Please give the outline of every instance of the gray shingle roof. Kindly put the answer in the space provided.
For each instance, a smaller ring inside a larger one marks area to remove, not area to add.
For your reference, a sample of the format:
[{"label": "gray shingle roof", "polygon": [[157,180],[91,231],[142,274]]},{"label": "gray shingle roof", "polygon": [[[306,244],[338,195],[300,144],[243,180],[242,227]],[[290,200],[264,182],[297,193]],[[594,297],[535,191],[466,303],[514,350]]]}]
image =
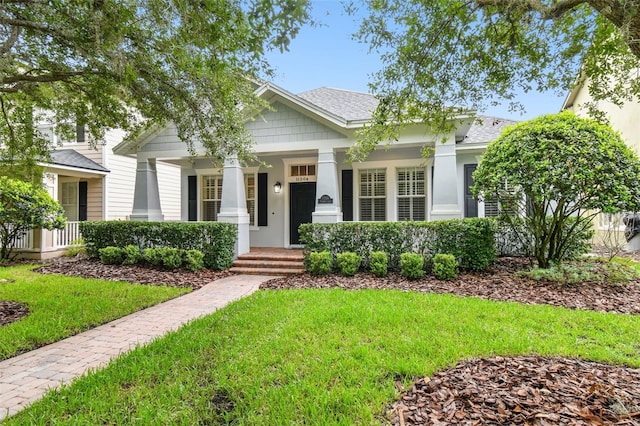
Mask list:
[{"label": "gray shingle roof", "polygon": [[379,102],[377,98],[371,94],[340,89],[324,87],[303,92],[297,95],[301,98],[331,113],[348,121],[361,120],[366,120],[370,119],[373,111],[377,106]]},{"label": "gray shingle roof", "polygon": [[482,115],[478,115],[476,120],[473,123],[462,143],[488,143],[494,140],[500,136],[504,128],[517,123],[517,121],[506,119]]},{"label": "gray shingle roof", "polygon": [[64,149],[62,150],[55,150],[50,153],[51,160],[50,163],[52,164],[83,169],[104,172],[108,172],[110,171],[101,165],[72,149]]}]

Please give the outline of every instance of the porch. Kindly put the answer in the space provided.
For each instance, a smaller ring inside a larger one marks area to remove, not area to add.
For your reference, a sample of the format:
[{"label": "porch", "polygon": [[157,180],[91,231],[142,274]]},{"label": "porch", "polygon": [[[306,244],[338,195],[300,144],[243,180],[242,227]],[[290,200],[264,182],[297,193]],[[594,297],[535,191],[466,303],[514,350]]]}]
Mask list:
[{"label": "porch", "polygon": [[45,229],[33,229],[24,234],[24,236],[16,241],[14,247],[14,251],[18,253],[19,258],[43,260],[57,257],[63,254],[72,243],[80,238],[79,221],[68,221],[64,229],[54,230],[50,231]]}]

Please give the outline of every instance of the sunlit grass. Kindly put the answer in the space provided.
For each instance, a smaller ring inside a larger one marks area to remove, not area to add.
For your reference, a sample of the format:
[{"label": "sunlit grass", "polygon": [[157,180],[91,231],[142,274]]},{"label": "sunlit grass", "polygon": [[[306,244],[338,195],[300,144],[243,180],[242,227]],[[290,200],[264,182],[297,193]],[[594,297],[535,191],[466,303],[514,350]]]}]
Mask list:
[{"label": "sunlit grass", "polygon": [[393,381],[400,380],[409,385],[413,380],[472,357],[531,354],[567,356],[640,367],[640,316],[600,313],[442,295],[382,290],[348,291],[334,289],[261,291],[209,316],[191,323],[168,336],[118,359],[105,369],[82,379],[61,391],[48,394],[46,398],[8,420],[7,424],[199,424],[288,425],[381,424],[387,405],[399,395]]},{"label": "sunlit grass", "polygon": [[5,359],[15,355],[62,339],[139,310],[185,293],[188,289],[159,286],[149,286],[120,282],[53,275],[43,275],[31,271],[33,266],[0,267],[0,300],[21,302],[29,306],[29,315],[13,323],[0,327],[0,359]]}]

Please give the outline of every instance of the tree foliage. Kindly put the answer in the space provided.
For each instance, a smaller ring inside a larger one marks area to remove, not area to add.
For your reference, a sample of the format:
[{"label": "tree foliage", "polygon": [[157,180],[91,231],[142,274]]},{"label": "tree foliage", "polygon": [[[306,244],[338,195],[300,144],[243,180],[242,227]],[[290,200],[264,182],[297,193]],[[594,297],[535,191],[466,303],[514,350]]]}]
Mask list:
[{"label": "tree foliage", "polygon": [[76,124],[85,125],[92,141],[100,141],[106,128],[121,128],[127,130],[129,139],[155,124],[175,123],[179,138],[193,148],[194,141],[200,141],[213,158],[220,159],[230,152],[247,153],[250,141],[244,129],[242,109],[258,108],[262,104],[253,94],[256,79],[270,76],[270,69],[264,58],[265,51],[276,48],[285,49],[302,24],[309,20],[305,0],[210,0],[194,1],[172,0],[63,0],[56,1],[16,0],[0,2],[0,133],[3,161],[7,164],[25,164],[47,156],[52,140],[37,131],[37,124],[44,122],[56,123],[55,132],[64,139],[75,139]]},{"label": "tree foliage", "polygon": [[10,259],[16,243],[29,231],[34,228],[55,229],[62,229],[66,225],[62,206],[56,201],[43,189],[36,185],[13,179],[0,175],[0,263]]},{"label": "tree foliage", "polygon": [[[382,55],[383,68],[372,77],[371,89],[382,99],[371,124],[360,133],[359,144],[351,154],[356,159],[369,152],[380,142],[396,139],[402,125],[418,120],[431,123],[436,130],[445,131],[457,124],[450,119],[463,110],[482,110],[488,106],[507,101],[513,110],[522,110],[523,106],[514,101],[518,92],[555,90],[565,94],[576,81],[577,76],[588,81],[590,91],[595,101],[606,99],[618,104],[637,98],[640,93],[640,78],[636,70],[640,56],[640,0],[366,0],[366,15],[356,36]],[[352,13],[360,13],[352,3],[349,9]]]},{"label": "tree foliage", "polygon": [[546,267],[552,262],[560,262],[567,256],[572,235],[584,232],[591,224],[593,218],[601,210],[607,212],[640,211],[640,163],[635,154],[610,127],[590,119],[579,118],[569,111],[560,114],[548,115],[514,125],[506,129],[500,137],[488,146],[474,175],[474,195],[486,199],[497,200],[507,214],[504,219],[516,229],[523,220],[525,227],[533,238],[532,252],[541,267]]}]

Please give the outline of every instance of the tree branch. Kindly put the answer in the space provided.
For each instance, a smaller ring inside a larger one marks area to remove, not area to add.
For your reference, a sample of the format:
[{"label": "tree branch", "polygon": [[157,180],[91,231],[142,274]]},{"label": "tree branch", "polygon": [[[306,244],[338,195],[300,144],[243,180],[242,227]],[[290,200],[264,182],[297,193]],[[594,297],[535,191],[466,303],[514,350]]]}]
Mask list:
[{"label": "tree branch", "polygon": [[475,3],[481,7],[495,6],[500,7],[507,7],[512,6],[516,9],[526,11],[539,12],[544,19],[554,19],[563,15],[581,4],[587,3],[589,0],[567,0],[555,2],[550,6],[545,4],[539,0],[475,0]]}]

